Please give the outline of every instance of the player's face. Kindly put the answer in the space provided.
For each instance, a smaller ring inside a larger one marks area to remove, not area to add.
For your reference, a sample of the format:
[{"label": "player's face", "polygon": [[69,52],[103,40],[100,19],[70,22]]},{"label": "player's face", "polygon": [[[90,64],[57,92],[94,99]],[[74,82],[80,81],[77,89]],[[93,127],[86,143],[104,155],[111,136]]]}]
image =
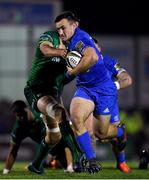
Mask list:
[{"label": "player's face", "polygon": [[74,21],[69,21],[66,19],[62,19],[62,20],[56,23],[56,27],[60,37],[63,42],[70,40],[71,36],[72,37],[77,26],[77,23],[73,22]]},{"label": "player's face", "polygon": [[15,117],[20,121],[26,121],[27,117],[27,113],[25,109],[20,110],[22,111],[16,112],[14,113]]}]

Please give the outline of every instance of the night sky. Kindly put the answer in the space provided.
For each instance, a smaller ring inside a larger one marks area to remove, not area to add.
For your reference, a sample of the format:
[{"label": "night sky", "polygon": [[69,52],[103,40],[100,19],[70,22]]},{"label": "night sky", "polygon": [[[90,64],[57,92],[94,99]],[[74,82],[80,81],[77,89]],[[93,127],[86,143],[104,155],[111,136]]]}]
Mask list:
[{"label": "night sky", "polygon": [[[144,35],[149,34],[149,30],[148,25],[149,22],[148,5],[146,4],[142,1],[138,2],[137,0],[134,4],[131,0],[129,2],[122,0],[117,1],[113,0],[93,0],[89,1],[81,0],[63,0],[63,9],[66,10],[70,10],[74,12],[81,20],[81,22],[80,26],[85,30],[89,32],[95,33],[106,34],[123,34],[140,35]],[[91,2],[93,3],[88,3]]]}]

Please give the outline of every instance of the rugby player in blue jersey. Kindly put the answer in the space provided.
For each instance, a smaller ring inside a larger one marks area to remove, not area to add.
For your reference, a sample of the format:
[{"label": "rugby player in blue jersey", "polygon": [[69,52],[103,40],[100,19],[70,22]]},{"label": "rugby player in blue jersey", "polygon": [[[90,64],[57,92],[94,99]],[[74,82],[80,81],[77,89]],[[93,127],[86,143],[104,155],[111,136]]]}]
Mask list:
[{"label": "rugby player in blue jersey", "polygon": [[[130,75],[128,73],[121,65],[117,59],[114,59],[109,56],[103,56],[104,63],[105,65],[109,71],[111,77],[114,83],[115,83],[118,90],[124,88],[125,88],[131,85],[132,83],[132,79]],[[125,155],[124,147],[125,143],[124,142],[123,147],[119,147],[117,143],[117,139],[113,139],[111,142],[112,144],[112,148],[114,153],[116,157],[117,163],[117,168],[121,170],[122,172],[127,173],[131,172],[131,170],[126,162]],[[119,111],[118,102],[117,102],[113,111],[110,119],[110,123],[117,126],[120,124],[120,118]],[[98,42],[94,37],[93,39],[95,42],[95,44],[99,50],[100,52],[101,50],[101,48]],[[96,121],[97,120],[93,120],[95,129],[96,127],[96,123],[99,123],[94,121]]]},{"label": "rugby player in blue jersey", "polygon": [[[121,89],[125,88],[131,85],[132,83],[132,79],[130,75],[128,73],[121,65],[118,61],[119,60],[114,59],[109,56],[103,56],[104,63],[108,70],[112,79],[116,85],[118,90]],[[117,162],[117,168],[123,172],[126,173],[130,173],[131,171],[131,170],[126,162],[124,147],[125,144],[124,143],[123,147],[119,147],[117,143],[117,139],[112,139],[111,143],[112,145],[112,149],[115,155]],[[93,130],[95,127],[96,130],[96,124],[99,121],[95,122],[97,120],[93,118],[93,115],[89,115],[91,116],[86,120],[85,125],[90,134],[90,135],[92,139],[92,143],[94,146],[94,150],[96,147],[96,143],[94,134]],[[113,111],[110,119],[110,123],[116,126],[118,126],[120,123],[120,119],[118,103],[116,103],[115,106],[114,111]],[[101,47],[100,47],[98,42],[94,37],[93,39],[98,49],[101,51]],[[93,129],[93,124],[94,122],[94,127]]]},{"label": "rugby player in blue jersey", "polygon": [[88,171],[92,173],[97,172],[101,170],[101,165],[96,162],[96,155],[91,144],[91,140],[88,132],[85,127],[84,123],[91,113],[94,113],[94,115],[98,120],[96,135],[100,140],[109,139],[116,137],[123,142],[124,136],[124,128],[119,126],[117,127],[110,124],[110,118],[116,102],[117,102],[117,94],[116,87],[111,78],[107,69],[104,64],[102,57],[98,49],[95,45],[94,41],[89,34],[79,28],[79,21],[72,12],[68,11],[57,16],[55,20],[56,27],[60,37],[67,47],[69,51],[75,50],[82,54],[82,58],[80,63],[73,69],[69,69],[68,72],[69,76],[77,76],[77,84],[76,82],[77,89],[71,103],[70,108],[70,112],[72,120],[73,125],[75,129],[77,136],[77,140],[80,146],[84,152],[86,156],[89,161]]}]

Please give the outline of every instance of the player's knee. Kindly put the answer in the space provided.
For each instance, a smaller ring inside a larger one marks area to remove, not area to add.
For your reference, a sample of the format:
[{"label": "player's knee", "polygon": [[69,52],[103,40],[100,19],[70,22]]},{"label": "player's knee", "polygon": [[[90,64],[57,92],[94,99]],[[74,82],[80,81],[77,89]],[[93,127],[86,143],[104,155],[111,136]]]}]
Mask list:
[{"label": "player's knee", "polygon": [[96,130],[95,135],[100,141],[101,139],[101,141],[106,139],[107,137],[107,131],[101,130],[102,131],[97,131]]},{"label": "player's knee", "polygon": [[83,120],[80,118],[72,118],[72,121],[73,125],[77,131],[79,131],[83,129],[83,127],[85,127]]},{"label": "player's knee", "polygon": [[60,132],[58,133],[51,133],[51,144],[54,145],[58,143],[60,141],[61,137],[62,137]]},{"label": "player's knee", "polygon": [[63,110],[64,112],[63,108],[64,109],[60,104],[56,103],[49,103],[46,108],[46,113],[47,111],[48,116],[54,119],[56,118],[59,119],[62,115]]},{"label": "player's knee", "polygon": [[54,145],[55,145],[60,141],[61,137],[61,133],[59,132],[54,132],[56,133],[52,132],[48,132],[50,133],[47,133],[45,140],[47,144]]},{"label": "player's knee", "polygon": [[84,126],[84,123],[82,115],[78,113],[71,113],[71,120],[73,124],[76,128],[80,128],[78,127],[82,128],[80,127]]},{"label": "player's knee", "polygon": [[61,122],[67,120],[66,112],[64,108],[64,107],[59,104],[55,107],[56,115],[56,117],[58,121],[59,124]]}]

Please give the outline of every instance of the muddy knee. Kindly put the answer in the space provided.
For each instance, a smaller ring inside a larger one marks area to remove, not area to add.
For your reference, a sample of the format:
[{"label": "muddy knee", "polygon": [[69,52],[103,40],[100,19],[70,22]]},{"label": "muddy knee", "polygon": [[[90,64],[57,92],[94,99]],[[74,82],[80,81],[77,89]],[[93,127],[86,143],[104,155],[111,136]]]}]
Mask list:
[{"label": "muddy knee", "polygon": [[61,137],[61,133],[59,132],[48,132],[45,138],[46,143],[51,145],[55,145],[60,141]]},{"label": "muddy knee", "polygon": [[67,118],[66,115],[65,109],[64,108],[61,104],[55,103],[49,103],[46,108],[46,111],[49,117],[52,117],[50,118],[55,119],[59,122],[63,121],[62,120]]}]

